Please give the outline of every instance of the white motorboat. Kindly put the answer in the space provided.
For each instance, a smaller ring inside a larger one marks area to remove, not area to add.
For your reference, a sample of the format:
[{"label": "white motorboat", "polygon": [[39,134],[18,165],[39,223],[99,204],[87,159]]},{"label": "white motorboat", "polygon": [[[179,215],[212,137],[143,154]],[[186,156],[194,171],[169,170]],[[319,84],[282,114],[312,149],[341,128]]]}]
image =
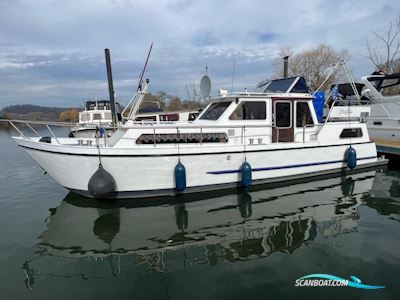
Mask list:
[{"label": "white motorboat", "polygon": [[108,134],[110,136],[112,132],[112,123],[111,104],[109,100],[91,100],[85,102],[85,109],[79,113],[79,122],[76,127],[72,127],[68,137],[84,138],[88,138],[95,137],[96,131],[96,127],[103,128]]},{"label": "white motorboat", "polygon": [[[96,100],[95,109],[86,109],[79,113],[79,121],[78,126],[72,127],[68,137],[83,138],[94,138],[97,131],[101,131],[100,138],[105,133],[109,138],[113,133],[111,111],[109,108],[100,111],[96,108],[98,104]],[[199,115],[199,111],[170,111],[172,112],[142,113],[138,113],[134,118],[135,123],[145,122],[148,123],[167,123],[172,124],[186,122],[191,122]],[[93,101],[88,101],[87,104],[88,107],[88,102],[95,102]],[[100,100],[105,101],[110,102],[107,100]],[[106,105],[109,107],[109,103]]]},{"label": "white motorboat", "polygon": [[364,91],[364,96],[370,100],[371,112],[370,116],[367,120],[367,124],[371,138],[377,142],[385,144],[389,143],[397,143],[397,147],[400,147],[400,73],[387,75],[371,75],[363,77],[362,79],[365,86]]},{"label": "white motorboat", "polygon": [[[324,123],[318,123],[312,102],[313,96],[309,94],[303,78],[291,78],[286,82],[279,81],[270,83],[267,93],[236,93],[215,97],[193,123],[173,124],[160,124],[136,123],[128,118],[111,137],[82,139],[49,137],[28,137],[23,134],[14,138],[18,145],[25,149],[42,168],[61,185],[72,191],[85,196],[100,198],[105,197],[112,198],[139,197],[197,192],[266,183],[270,183],[370,167],[387,163],[387,160],[378,158],[375,145],[370,139],[364,119],[340,120],[327,118]],[[135,97],[141,98],[143,92],[139,90]],[[282,90],[282,84],[288,87]]]},{"label": "white motorboat", "polygon": [[[79,123],[70,129],[69,137],[82,138],[95,138],[97,131],[101,138],[105,133],[109,138],[113,133],[111,104],[110,100],[91,100],[85,102],[85,109],[79,113]],[[135,101],[138,110],[135,110],[135,114],[130,114],[129,119],[135,121],[135,123],[145,122],[148,123],[168,123],[170,124],[180,122],[191,122],[199,115],[199,111],[194,110],[188,111],[173,111],[165,112],[161,110],[156,112],[142,112],[139,108],[143,103],[143,96]],[[121,121],[120,107],[117,104],[117,115],[118,121]],[[142,94],[147,93],[147,85]],[[125,121],[128,118],[124,118]]]},{"label": "white motorboat", "polygon": [[354,82],[338,84],[337,86],[332,86],[332,89],[336,88],[338,92],[337,100],[333,102],[334,108],[330,110],[330,119],[344,119],[361,117],[366,118],[367,126],[371,140],[375,142],[379,148],[385,147],[392,150],[387,153],[397,149],[399,152],[400,146],[400,73],[396,74],[386,75],[382,73],[365,76],[362,79],[363,83],[354,83]]}]

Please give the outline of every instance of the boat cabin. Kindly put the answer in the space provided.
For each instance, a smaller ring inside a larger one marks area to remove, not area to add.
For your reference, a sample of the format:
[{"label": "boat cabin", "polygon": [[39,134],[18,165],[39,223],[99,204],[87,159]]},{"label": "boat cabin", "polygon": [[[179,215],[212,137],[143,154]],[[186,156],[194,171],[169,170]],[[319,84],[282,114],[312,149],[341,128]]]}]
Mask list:
[{"label": "boat cabin", "polygon": [[108,141],[109,145],[118,145],[118,147],[129,147],[133,140],[136,145],[146,145],[159,146],[164,148],[175,147],[180,144],[188,144],[184,147],[201,147],[205,143],[211,146],[233,146],[246,145],[246,147],[258,147],[262,148],[269,144],[288,143],[328,143],[336,139],[359,138],[368,137],[363,128],[349,125],[349,121],[359,121],[361,114],[358,109],[353,113],[354,107],[349,111],[347,107],[342,107],[327,117],[325,123],[319,123],[313,101],[315,97],[309,93],[305,80],[301,76],[269,81],[262,85],[262,92],[244,92],[227,94],[224,90],[219,97],[212,98],[212,100],[193,122],[148,122],[142,121],[136,128],[134,123],[129,121],[124,124],[126,129],[118,132],[113,138]]},{"label": "boat cabin", "polygon": [[258,144],[280,142],[290,142],[303,141],[303,131],[308,133],[316,131],[312,128],[318,123],[316,114],[312,102],[313,96],[309,94],[304,78],[300,77],[294,77],[292,78],[282,79],[271,81],[266,84],[262,93],[237,93],[217,98],[210,103],[194,122],[195,125],[212,124],[230,126],[244,126],[246,129],[246,135],[259,135],[261,129],[266,137],[251,141]]},{"label": "boat cabin", "polygon": [[111,107],[111,102],[108,100],[89,100],[91,101],[86,101],[85,106],[85,110],[79,113],[79,124],[84,125],[96,125],[109,124],[112,122]]},{"label": "boat cabin", "polygon": [[85,102],[85,110],[111,110],[111,102],[108,100],[90,100]]}]

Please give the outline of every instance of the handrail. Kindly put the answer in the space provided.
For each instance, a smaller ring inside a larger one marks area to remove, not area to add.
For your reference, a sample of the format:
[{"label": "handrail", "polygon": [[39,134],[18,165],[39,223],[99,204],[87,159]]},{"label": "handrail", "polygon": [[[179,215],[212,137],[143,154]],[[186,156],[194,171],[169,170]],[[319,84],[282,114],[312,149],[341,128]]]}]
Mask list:
[{"label": "handrail", "polygon": [[122,119],[125,120],[129,120],[133,118],[139,110],[141,102],[142,102],[144,97],[147,92],[149,85],[148,83],[144,82],[141,89],[138,90],[129,102],[127,106],[124,109],[121,114]]},{"label": "handrail", "polygon": [[[244,127],[249,128],[279,128],[269,124],[244,124],[246,125],[238,124],[214,124],[216,125],[204,124],[183,123],[174,124],[159,124],[131,125],[121,124],[114,127],[116,129],[136,129],[141,130],[146,129],[146,130],[169,129],[179,130],[190,129],[243,129]],[[12,123],[20,123],[27,124],[56,126],[67,127],[73,127],[77,126],[75,123],[59,122],[31,121],[25,120],[2,120],[9,122],[19,133],[24,134]],[[320,124],[309,124],[305,127],[320,127],[324,126],[324,123]],[[93,125],[93,129],[97,128]]]},{"label": "handrail", "polygon": [[[362,100],[358,101],[357,99],[340,99],[332,102],[332,106],[365,106],[370,105],[370,101],[368,100]],[[345,105],[340,105],[343,104]]]},{"label": "handrail", "polygon": [[57,138],[54,134],[52,130],[50,129],[49,125],[45,124],[47,125],[45,125],[46,127],[53,137],[57,142],[59,144],[60,144],[59,140]]},{"label": "handrail", "polygon": [[[255,92],[251,91],[247,92],[243,91],[244,92],[234,92],[228,93],[226,97],[233,96],[241,96],[239,95],[248,96],[268,96],[273,95],[271,96],[282,95],[288,95],[292,93],[288,92]],[[304,95],[308,97],[312,96],[312,94],[308,93],[297,93],[295,94]],[[290,91],[290,88],[289,89]]]},{"label": "handrail", "polygon": [[58,139],[50,128],[49,126],[56,124],[59,126],[63,126],[60,123],[62,122],[47,122],[39,121],[19,120],[3,120],[1,121],[6,121],[19,133],[21,137],[31,140],[31,138],[24,135],[24,133],[13,123],[18,123],[26,125],[32,132],[40,138],[43,137],[29,124],[44,125],[58,144],[61,144]]},{"label": "handrail", "polygon": [[68,122],[61,122],[47,121],[43,121],[25,120],[7,119],[2,119],[0,121],[9,123],[11,122],[16,123],[20,123],[38,125],[48,125],[52,126],[69,127],[75,127],[80,125],[78,123]]},{"label": "handrail", "polygon": [[[41,138],[40,134],[31,126],[30,125],[29,123],[25,123],[25,125],[27,125],[37,136]],[[46,126],[48,126],[47,124]]]},{"label": "handrail", "polygon": [[305,124],[302,128],[302,132],[299,132],[295,133],[294,137],[296,140],[296,137],[300,134],[302,134],[303,143],[305,143],[305,136],[306,130],[307,128],[311,128],[315,127],[318,129],[312,134],[317,135],[319,132],[321,130],[319,129],[325,125],[320,123],[318,124]]},{"label": "handrail", "polygon": [[119,129],[150,129],[154,128],[161,129],[197,129],[201,128],[212,129],[218,128],[222,129],[233,128],[244,128],[242,127],[251,128],[270,128],[274,127],[272,125],[264,124],[260,124],[254,125],[250,124],[242,125],[238,124],[226,125],[217,125],[201,124],[197,125],[192,123],[187,123],[189,124],[173,124],[169,125],[163,124],[149,124],[147,127],[147,124],[143,125],[144,126],[126,125],[120,125],[116,127]]},{"label": "handrail", "polygon": [[[255,145],[261,144],[260,140],[257,144],[253,144],[251,140],[265,138],[271,138],[270,142],[273,143],[279,143],[279,127],[267,124],[227,124],[221,125],[215,124],[188,124],[162,125],[157,124],[154,126],[134,126],[120,125],[115,127],[118,129],[137,129],[144,132],[149,131],[153,134],[153,142],[154,146],[159,144],[156,139],[156,135],[163,131],[165,129],[172,129],[175,131],[185,133],[183,130],[188,129],[197,129],[201,136],[199,143],[200,147],[204,144],[203,135],[210,133],[204,130],[211,129],[219,129],[217,133],[223,133],[228,134],[228,138],[232,139],[240,144],[248,143]],[[58,144],[61,144],[59,140],[49,126],[54,125],[59,126],[66,125],[71,127],[72,123],[34,121],[20,120],[7,120],[22,137],[26,139],[30,139],[30,137],[25,136],[23,132],[14,124],[14,122],[28,125],[29,128],[39,136],[40,136],[29,124],[36,124],[43,125],[47,128],[51,135]],[[320,131],[320,129],[327,123],[322,123],[320,124],[307,124],[302,127],[302,131],[294,133],[294,141],[299,134],[302,134],[303,143],[306,143],[306,129],[315,127],[316,131],[308,131],[309,134],[317,135]],[[253,128],[257,129],[267,129],[276,128],[276,141],[273,142],[271,132],[267,131],[255,132],[248,132],[248,130]],[[240,132],[237,136],[234,132],[233,135],[229,135],[229,131],[225,129],[240,129]],[[137,139],[135,138],[126,138],[121,136],[121,140],[128,139]],[[103,147],[107,147],[107,142],[105,138]]]},{"label": "handrail", "polygon": [[9,121],[8,123],[21,135],[19,136],[26,138],[22,131],[19,130],[18,127],[17,127],[12,123],[14,122]]}]

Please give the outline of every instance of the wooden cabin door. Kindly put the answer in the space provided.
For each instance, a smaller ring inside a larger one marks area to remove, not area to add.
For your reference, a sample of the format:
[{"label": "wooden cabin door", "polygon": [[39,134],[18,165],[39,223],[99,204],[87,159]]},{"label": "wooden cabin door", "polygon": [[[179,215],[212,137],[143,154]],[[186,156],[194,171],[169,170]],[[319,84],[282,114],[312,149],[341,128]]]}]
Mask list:
[{"label": "wooden cabin door", "polygon": [[294,105],[293,101],[280,99],[272,99],[272,111],[273,117],[272,138],[272,142],[293,142],[294,140],[293,112],[294,108],[293,107]]}]

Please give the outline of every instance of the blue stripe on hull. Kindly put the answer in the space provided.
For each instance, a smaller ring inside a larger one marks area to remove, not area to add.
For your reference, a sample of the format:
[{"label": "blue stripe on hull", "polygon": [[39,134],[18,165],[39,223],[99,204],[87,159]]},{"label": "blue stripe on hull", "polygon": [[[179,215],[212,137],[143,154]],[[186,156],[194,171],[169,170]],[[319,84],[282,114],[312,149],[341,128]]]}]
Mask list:
[{"label": "blue stripe on hull", "polygon": [[[314,163],[300,164],[289,165],[281,166],[271,167],[253,168],[252,171],[266,171],[283,169],[287,169],[303,167],[332,164],[337,163],[343,163],[346,161],[342,160],[334,160],[336,161],[315,162]],[[206,173],[216,175],[223,174],[240,173],[239,169],[235,170],[230,170],[212,171]],[[368,157],[358,158],[357,161],[370,159],[377,158],[376,156],[372,156]]]}]

